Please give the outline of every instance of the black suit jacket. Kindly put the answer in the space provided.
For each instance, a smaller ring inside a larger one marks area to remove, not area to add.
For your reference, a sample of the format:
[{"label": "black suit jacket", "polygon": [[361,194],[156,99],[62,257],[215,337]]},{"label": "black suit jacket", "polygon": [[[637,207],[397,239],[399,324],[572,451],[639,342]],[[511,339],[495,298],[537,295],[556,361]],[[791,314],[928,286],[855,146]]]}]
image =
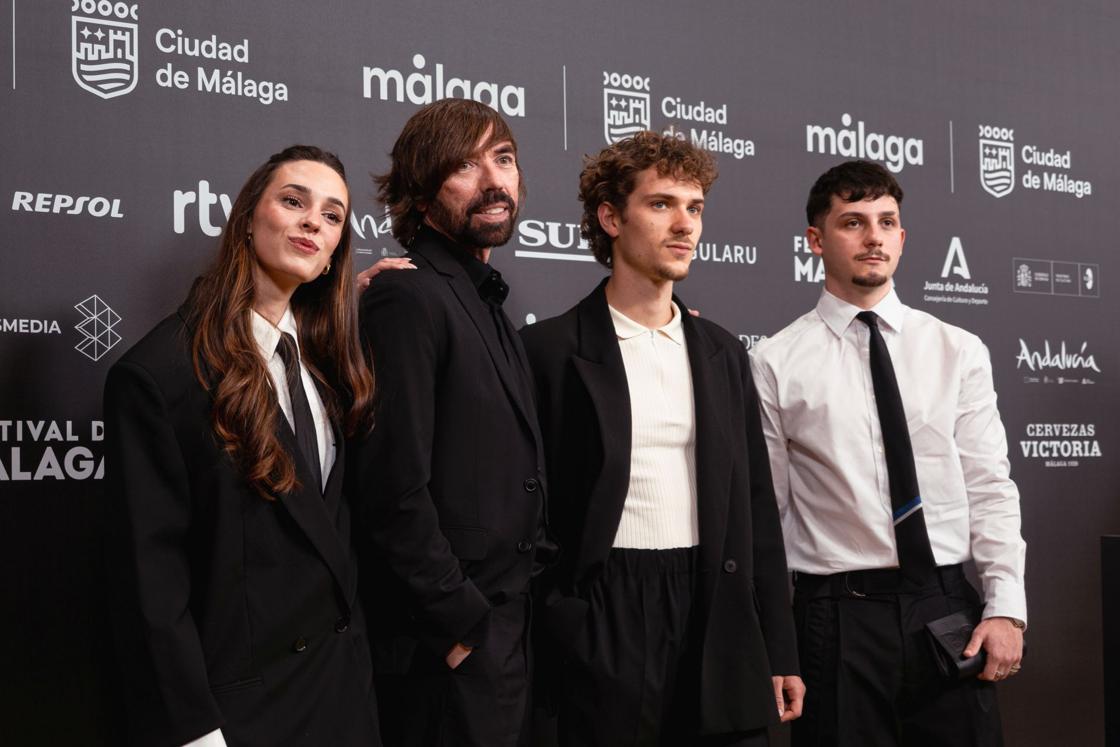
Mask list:
[{"label": "black suit jacket", "polygon": [[461,251],[439,233],[425,227],[417,236],[408,255],[418,269],[378,274],[360,300],[360,328],[372,353],[379,397],[374,433],[358,446],[351,465],[355,496],[363,512],[359,552],[371,551],[370,563],[363,562],[374,593],[389,600],[393,613],[378,615],[375,646],[394,657],[378,661],[386,672],[405,670],[417,640],[442,657],[457,642],[479,639],[491,606],[527,592],[544,511],[543,454],[523,349],[516,334],[509,334],[514,347],[507,361],[491,312],[453,252]]},{"label": "black suit jacket", "polygon": [[372,689],[372,666],[361,613],[356,601],[356,573],[349,542],[349,509],[341,494],[345,455],[340,434],[336,432],[337,459],[322,496],[277,405],[278,436],[295,459],[303,489],[270,502],[255,494],[219,445],[211,427],[211,397],[196,380],[189,352],[189,329],[181,311],[160,323],[109,370],[105,393],[109,532],[117,591],[117,646],[124,665],[132,737],[138,745],[180,745],[220,727],[229,745],[379,745],[377,712]]},{"label": "black suit jacket", "polygon": [[[696,463],[700,544],[699,602],[705,623],[699,700],[702,733],[718,733],[754,729],[778,721],[770,676],[799,673],[784,551],[757,399],[746,352],[737,339],[710,321],[694,318],[680,305],[693,382],[696,424]],[[612,546],[628,489],[631,453],[631,405],[623,361],[606,300],[605,282],[564,315],[526,327],[521,331],[533,370],[550,480],[550,530],[564,550],[559,563],[547,576],[543,623],[558,648],[570,647],[581,628],[587,608],[585,593],[601,571]]]}]

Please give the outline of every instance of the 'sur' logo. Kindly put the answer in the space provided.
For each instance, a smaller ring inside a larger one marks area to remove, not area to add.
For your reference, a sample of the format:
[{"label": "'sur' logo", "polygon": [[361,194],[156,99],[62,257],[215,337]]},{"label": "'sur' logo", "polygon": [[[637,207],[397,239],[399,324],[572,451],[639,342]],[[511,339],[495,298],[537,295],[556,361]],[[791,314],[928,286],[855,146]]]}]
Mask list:
[{"label": "'sur' logo", "polygon": [[91,360],[97,361],[119,342],[121,337],[113,328],[120,320],[120,316],[95,294],[74,306],[85,318],[74,327],[85,338],[74,348]]}]

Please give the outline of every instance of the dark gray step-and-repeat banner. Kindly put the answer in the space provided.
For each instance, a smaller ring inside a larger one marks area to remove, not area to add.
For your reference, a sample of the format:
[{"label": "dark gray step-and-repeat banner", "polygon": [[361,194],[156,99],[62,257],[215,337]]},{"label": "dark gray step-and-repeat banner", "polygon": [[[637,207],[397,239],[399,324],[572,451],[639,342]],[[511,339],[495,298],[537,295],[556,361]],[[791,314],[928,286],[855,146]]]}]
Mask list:
[{"label": "dark gray step-and-repeat banner", "polygon": [[1097,535],[1119,531],[1117,448],[1118,304],[1112,243],[1120,232],[1117,201],[1120,11],[1111,3],[840,2],[457,2],[0,0],[0,209],[5,258],[0,297],[0,546],[3,550],[0,740],[7,744],[110,744],[116,741],[116,696],[98,522],[104,506],[100,398],[105,373],[114,360],[182,300],[193,277],[211,258],[233,197],[252,168],[293,141],[318,144],[338,152],[350,171],[358,265],[398,251],[367,174],[385,170],[388,152],[403,122],[422,104],[448,96],[475,98],[503,112],[517,135],[529,193],[513,240],[493,257],[514,288],[508,305],[516,323],[553,315],[575,303],[603,274],[578,236],[577,178],[582,156],[643,127],[673,133],[715,153],[722,174],[709,198],[704,235],[681,297],[752,345],[814,305],[824,270],[803,239],[805,195],[815,176],[846,157],[874,158],[896,173],[907,194],[902,213],[909,239],[897,283],[903,301],[977,333],[990,349],[1028,541],[1029,654],[1022,674],[999,687],[1009,745],[1098,744],[1104,739]]}]

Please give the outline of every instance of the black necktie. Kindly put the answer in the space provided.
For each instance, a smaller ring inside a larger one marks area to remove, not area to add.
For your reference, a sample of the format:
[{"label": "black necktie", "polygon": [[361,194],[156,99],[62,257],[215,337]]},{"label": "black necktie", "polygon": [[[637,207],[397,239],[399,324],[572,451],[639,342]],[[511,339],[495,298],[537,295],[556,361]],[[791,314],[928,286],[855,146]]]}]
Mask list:
[{"label": "black necktie", "polygon": [[318,443],[313,418],[300,373],[298,350],[294,338],[288,333],[282,333],[277,350],[284,363],[286,378],[292,409],[296,439],[303,457],[314,477],[316,490],[322,493],[322,482]]},{"label": "black necktie", "polygon": [[911,444],[901,397],[888,349],[878,327],[876,313],[863,310],[856,317],[870,328],[870,366],[888,472],[894,527],[900,566],[905,574],[920,580],[928,576],[935,566],[924,517]]}]

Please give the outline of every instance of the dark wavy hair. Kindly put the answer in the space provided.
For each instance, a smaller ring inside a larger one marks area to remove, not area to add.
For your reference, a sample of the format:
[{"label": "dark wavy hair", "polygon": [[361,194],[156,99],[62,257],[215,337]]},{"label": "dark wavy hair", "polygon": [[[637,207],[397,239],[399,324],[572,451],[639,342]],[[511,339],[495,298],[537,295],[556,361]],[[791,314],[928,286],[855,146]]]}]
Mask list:
[{"label": "dark wavy hair", "polygon": [[807,224],[820,228],[819,221],[830,211],[832,195],[836,195],[846,202],[856,202],[864,200],[874,200],[886,195],[892,196],[900,207],[903,200],[903,191],[892,174],[885,168],[879,164],[864,160],[852,160],[840,164],[828,170],[817,179],[810,191],[806,206]]},{"label": "dark wavy hair", "polygon": [[[273,155],[248,178],[233,204],[215,262],[191,287],[186,304],[192,329],[191,349],[196,377],[213,396],[212,423],[215,434],[250,484],[267,500],[299,488],[294,462],[276,436],[277,407],[266,366],[258,351],[252,331],[250,314],[255,294],[253,272],[256,260],[248,239],[253,213],[277,169],[284,163],[307,160],[322,163],[346,179],[343,165],[335,155],[313,146],[295,145]],[[298,287],[291,299],[291,307],[298,324],[302,360],[317,381],[330,418],[350,436],[371,427],[374,381],[361,352],[356,332],[356,293],[351,270],[351,232],[348,208],[339,242],[331,259],[330,272]]]},{"label": "dark wavy hair", "polygon": [[[475,153],[480,139],[489,131],[489,137],[483,148],[505,141],[510,142],[516,155],[517,145],[510,128],[501,116],[490,106],[466,99],[443,99],[423,107],[406,122],[391,151],[391,167],[389,173],[373,176],[379,201],[389,209],[394,237],[404,246],[410,245],[423,220],[426,207],[436,196],[444,182],[462,162]],[[519,201],[526,194],[519,160],[517,164],[520,187]]]},{"label": "dark wavy hair", "polygon": [[696,182],[706,195],[719,175],[716,164],[709,153],[675,136],[666,136],[650,131],[643,131],[609,146],[593,157],[585,156],[585,164],[580,176],[579,199],[584,205],[580,228],[581,234],[589,243],[595,259],[607,267],[612,267],[612,238],[603,230],[598,217],[598,208],[604,203],[610,203],[620,214],[624,215],[626,203],[635,186],[637,174],[655,166],[660,177],[671,176],[676,179]]}]

